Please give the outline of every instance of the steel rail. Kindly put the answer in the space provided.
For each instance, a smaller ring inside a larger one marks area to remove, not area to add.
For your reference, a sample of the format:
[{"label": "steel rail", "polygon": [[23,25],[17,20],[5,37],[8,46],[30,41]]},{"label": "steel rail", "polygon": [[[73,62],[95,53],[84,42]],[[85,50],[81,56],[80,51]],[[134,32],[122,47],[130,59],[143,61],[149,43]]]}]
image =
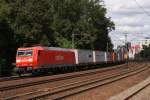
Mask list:
[{"label": "steel rail", "polygon": [[134,96],[135,96],[143,90],[149,86],[150,86],[150,82],[149,84],[147,84],[137,91],[136,91],[125,98],[125,100],[128,100]]},{"label": "steel rail", "polygon": [[88,72],[78,74],[66,76],[65,77],[63,76],[56,78],[52,78],[51,80],[47,79],[38,81],[25,83],[13,85],[8,86],[0,87],[0,91],[6,91],[15,89],[22,88],[26,87],[31,86],[42,84],[44,83],[44,84],[49,82],[58,81],[62,80],[69,79],[77,77],[89,75],[90,73],[90,75],[95,74],[100,72],[104,72],[105,71],[106,72],[112,70],[114,70],[120,68],[124,68],[122,66],[118,66],[116,67],[106,68],[95,71],[96,70],[92,71],[88,71],[90,72],[86,71]]},{"label": "steel rail", "polygon": [[[77,82],[73,83],[72,83],[58,87],[56,87],[50,90],[54,90],[53,92],[51,91],[52,93],[50,94],[54,94],[61,91],[58,91],[64,87],[68,87],[68,90],[70,85],[71,87],[74,88],[78,88],[76,87],[72,87],[73,86],[77,84],[85,83],[81,85],[85,86],[83,85],[86,83],[87,84],[91,84],[91,81],[93,80],[93,84],[94,83],[98,81],[102,81],[113,78],[114,77],[120,76],[126,74],[130,72],[123,72],[125,73],[121,73],[121,74],[116,76],[115,74],[110,75],[112,76],[107,76],[102,79],[97,79],[97,78],[95,79],[90,79],[86,80],[85,79],[83,83],[83,81],[79,82],[75,83]],[[17,98],[23,96],[36,94],[35,98],[36,97],[41,97],[37,94],[40,94],[38,93],[42,91],[35,91],[37,92],[32,92],[19,95],[11,97],[6,98],[4,99],[9,100]],[[133,72],[138,69],[134,69],[132,72]],[[65,88],[64,90],[60,90],[62,91],[66,90]],[[142,69],[140,68],[142,67],[138,68],[139,69]],[[42,93],[43,95],[43,90]],[[80,85],[79,86],[80,88]]]},{"label": "steel rail", "polygon": [[[143,68],[137,71],[133,70],[130,72],[124,73],[120,73],[122,74],[106,77],[107,78],[97,80],[97,78],[95,81],[95,79],[92,81],[86,81],[88,82],[81,81],[81,83],[75,83],[73,84],[75,85],[71,84],[68,86],[57,87],[57,89],[53,89],[53,91],[49,91],[47,92],[41,91],[43,92],[36,94],[38,95],[32,96],[34,97],[26,98],[27,99],[37,99],[42,98],[46,96],[51,96],[52,99],[61,99],[68,96],[79,93],[83,91],[89,90],[89,89],[104,85],[108,84],[109,83],[113,83],[111,82],[117,81],[124,78],[137,74],[137,73],[145,71],[145,70],[149,68],[147,67],[145,68]],[[99,82],[102,84],[94,85],[92,84],[97,84],[97,82]],[[63,89],[61,91],[61,88],[65,88]],[[86,86],[89,85],[91,86]],[[83,89],[80,89],[81,88]]]}]

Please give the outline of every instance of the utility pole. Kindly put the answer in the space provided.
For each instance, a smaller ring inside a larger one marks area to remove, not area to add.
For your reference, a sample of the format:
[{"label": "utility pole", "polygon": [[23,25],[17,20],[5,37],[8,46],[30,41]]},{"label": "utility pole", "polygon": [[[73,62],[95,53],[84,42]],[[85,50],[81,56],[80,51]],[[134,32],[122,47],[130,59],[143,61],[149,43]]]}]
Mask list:
[{"label": "utility pole", "polygon": [[75,44],[74,43],[74,34],[72,34],[72,47],[73,49]]},{"label": "utility pole", "polygon": [[75,35],[76,36],[86,36],[90,37],[90,35],[82,34],[77,34],[73,33],[72,36],[72,48],[75,48],[75,42],[77,43],[79,41],[75,41]]},{"label": "utility pole", "polygon": [[108,43],[107,41],[106,51],[108,54]]},{"label": "utility pole", "polygon": [[125,45],[127,49],[127,33],[123,33],[125,34]]},{"label": "utility pole", "polygon": [[[127,33],[123,33],[125,34],[125,47],[127,50],[127,52],[126,57],[128,53],[127,40]],[[125,59],[127,59],[126,63],[127,61],[127,67],[128,65],[128,58]]]}]

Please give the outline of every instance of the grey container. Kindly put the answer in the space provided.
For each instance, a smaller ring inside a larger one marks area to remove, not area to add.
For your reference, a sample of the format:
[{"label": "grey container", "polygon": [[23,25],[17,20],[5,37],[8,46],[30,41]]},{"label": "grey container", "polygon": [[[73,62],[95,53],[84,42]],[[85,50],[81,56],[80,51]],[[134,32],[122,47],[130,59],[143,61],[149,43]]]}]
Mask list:
[{"label": "grey container", "polygon": [[100,51],[93,51],[94,58],[94,62],[98,63],[105,62],[106,62],[107,58],[106,57],[106,52]]},{"label": "grey container", "polygon": [[93,63],[94,62],[93,59],[93,51],[89,50],[88,50],[74,49],[76,61],[76,64],[82,64]]}]

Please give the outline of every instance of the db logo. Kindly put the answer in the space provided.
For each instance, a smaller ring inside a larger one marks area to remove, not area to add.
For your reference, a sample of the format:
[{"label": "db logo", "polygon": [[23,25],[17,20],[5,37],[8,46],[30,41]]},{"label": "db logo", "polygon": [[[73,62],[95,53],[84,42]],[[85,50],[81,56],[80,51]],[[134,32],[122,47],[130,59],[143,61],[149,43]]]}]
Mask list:
[{"label": "db logo", "polygon": [[56,56],[55,55],[55,60],[64,60],[64,56],[60,55]]}]

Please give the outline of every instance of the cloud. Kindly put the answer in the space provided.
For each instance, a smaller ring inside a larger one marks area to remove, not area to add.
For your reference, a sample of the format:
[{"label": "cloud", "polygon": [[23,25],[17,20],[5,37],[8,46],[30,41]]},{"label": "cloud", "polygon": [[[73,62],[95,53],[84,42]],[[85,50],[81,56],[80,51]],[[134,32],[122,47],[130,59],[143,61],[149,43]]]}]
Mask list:
[{"label": "cloud", "polygon": [[[110,36],[113,42],[116,45],[123,44],[120,42],[115,42],[118,41],[124,40],[124,33],[128,33],[128,40],[132,42],[133,42],[137,41],[141,39],[149,36],[150,38],[150,1],[148,0],[104,0],[107,10],[107,16],[112,18],[112,21],[114,21],[116,28],[116,30],[110,33]],[[116,38],[116,35],[118,37]]]}]

